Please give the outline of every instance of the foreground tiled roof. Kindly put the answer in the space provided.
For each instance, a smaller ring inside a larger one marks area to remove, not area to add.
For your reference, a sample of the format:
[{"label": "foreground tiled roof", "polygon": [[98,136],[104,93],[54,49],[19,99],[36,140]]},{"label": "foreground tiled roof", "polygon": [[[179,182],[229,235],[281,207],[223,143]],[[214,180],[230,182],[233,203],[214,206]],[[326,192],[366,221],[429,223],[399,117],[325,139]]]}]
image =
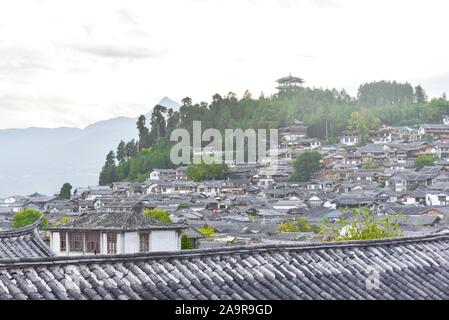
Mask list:
[{"label": "foreground tiled roof", "polygon": [[0,299],[449,299],[449,232],[418,237],[325,244],[321,243],[297,245],[275,245],[252,247],[236,247],[187,251],[179,253],[157,253],[115,256],[75,257],[57,257],[22,260],[0,260]]},{"label": "foreground tiled roof", "polygon": [[0,259],[21,258],[44,257],[48,257],[54,255],[47,245],[44,242],[38,233],[37,228],[40,221],[24,228],[0,232]]}]

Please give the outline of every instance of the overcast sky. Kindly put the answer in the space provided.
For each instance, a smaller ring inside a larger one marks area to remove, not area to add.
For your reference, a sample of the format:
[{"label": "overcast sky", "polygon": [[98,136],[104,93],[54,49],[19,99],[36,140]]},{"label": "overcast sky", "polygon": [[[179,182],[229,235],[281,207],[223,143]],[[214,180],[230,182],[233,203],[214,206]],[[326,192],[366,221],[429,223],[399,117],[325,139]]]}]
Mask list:
[{"label": "overcast sky", "polygon": [[360,83],[375,80],[396,80],[422,84],[430,95],[438,96],[449,87],[449,55],[447,14],[449,7],[447,1],[427,0],[417,1],[403,0],[233,0],[93,1],[10,0],[0,2],[0,128],[84,126],[96,121],[118,116],[135,116],[149,111],[164,95],[178,101],[188,95],[195,101],[208,101],[214,93],[236,92],[240,96],[247,88],[257,97],[262,90],[266,95],[274,93],[275,80],[290,73],[304,78],[307,86],[345,88],[353,94]]}]

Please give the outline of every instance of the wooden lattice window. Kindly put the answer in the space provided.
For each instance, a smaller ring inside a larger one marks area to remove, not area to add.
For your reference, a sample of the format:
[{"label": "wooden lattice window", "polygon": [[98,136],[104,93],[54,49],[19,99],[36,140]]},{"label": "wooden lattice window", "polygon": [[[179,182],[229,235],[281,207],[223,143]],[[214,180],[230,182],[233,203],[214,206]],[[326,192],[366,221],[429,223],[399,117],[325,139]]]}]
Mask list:
[{"label": "wooden lattice window", "polygon": [[86,233],[86,251],[90,253],[94,253],[95,254],[100,253],[101,249],[100,248],[100,233],[98,232],[88,232],[90,233]]},{"label": "wooden lattice window", "polygon": [[147,233],[140,233],[139,236],[140,252],[149,252],[149,234]]},{"label": "wooden lattice window", "polygon": [[67,245],[66,242],[66,232],[60,232],[60,251],[65,251],[67,247],[65,246]]},{"label": "wooden lattice window", "polygon": [[69,235],[69,245],[70,251],[82,252],[83,250],[83,233],[79,232],[70,232]]},{"label": "wooden lattice window", "polygon": [[108,233],[107,236],[107,253],[110,254],[116,254],[117,252],[117,234],[115,233]]}]

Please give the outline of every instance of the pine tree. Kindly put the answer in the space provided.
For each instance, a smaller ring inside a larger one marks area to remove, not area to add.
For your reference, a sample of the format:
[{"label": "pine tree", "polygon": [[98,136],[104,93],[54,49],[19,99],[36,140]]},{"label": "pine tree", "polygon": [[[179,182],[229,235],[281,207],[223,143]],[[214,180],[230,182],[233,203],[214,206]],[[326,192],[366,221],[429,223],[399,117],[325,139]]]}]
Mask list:
[{"label": "pine tree", "polygon": [[113,151],[110,151],[107,156],[106,159],[105,165],[103,167],[99,177],[99,184],[102,185],[107,185],[115,181],[117,178],[116,172],[115,155]]},{"label": "pine tree", "polygon": [[139,151],[139,147],[137,142],[133,139],[127,143],[125,147],[125,151],[127,160],[137,155]]},{"label": "pine tree", "polygon": [[149,148],[151,145],[149,131],[148,127],[146,125],[146,119],[144,115],[140,115],[137,122],[137,127],[139,134],[139,150],[141,150],[144,148]]},{"label": "pine tree", "polygon": [[72,185],[69,183],[64,183],[60,190],[59,196],[64,199],[70,199],[71,195]]},{"label": "pine tree", "polygon": [[121,140],[117,148],[117,159],[120,163],[126,160],[126,146],[124,141],[122,140]]},{"label": "pine tree", "polygon": [[181,248],[182,250],[186,250],[193,249],[192,243],[188,236],[185,234],[184,233],[181,237]]}]

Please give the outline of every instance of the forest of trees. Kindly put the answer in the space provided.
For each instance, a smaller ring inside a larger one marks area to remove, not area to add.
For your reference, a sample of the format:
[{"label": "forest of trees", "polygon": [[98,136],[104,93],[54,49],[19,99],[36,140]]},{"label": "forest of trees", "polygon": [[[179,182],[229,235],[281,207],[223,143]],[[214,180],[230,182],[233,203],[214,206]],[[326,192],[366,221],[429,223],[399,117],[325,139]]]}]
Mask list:
[{"label": "forest of trees", "polygon": [[183,98],[179,112],[159,105],[155,106],[149,120],[142,115],[137,121],[138,141],[120,142],[116,151],[110,151],[100,175],[100,184],[104,185],[116,181],[143,181],[153,168],[169,168],[174,167],[169,160],[169,152],[173,143],[169,142],[170,133],[176,128],[186,128],[191,134],[193,121],[201,121],[202,129],[215,128],[220,130],[240,128],[244,130],[250,128],[258,129],[263,128],[267,129],[284,127],[293,123],[295,119],[302,121],[309,127],[308,133],[309,137],[317,137],[325,143],[335,143],[341,131],[349,128],[358,130],[365,139],[369,131],[374,129],[381,124],[389,125],[410,126],[427,122],[440,122],[440,115],[449,113],[449,102],[445,96],[428,102],[424,89],[420,86],[413,87],[407,83],[380,81],[361,85],[358,90],[357,97],[352,97],[343,90],[312,88],[301,88],[292,92],[280,93],[266,98],[262,93],[259,98],[254,98],[248,90],[239,100],[235,93],[230,92],[224,96],[214,94],[210,103],[203,102],[194,103],[190,97]]}]

